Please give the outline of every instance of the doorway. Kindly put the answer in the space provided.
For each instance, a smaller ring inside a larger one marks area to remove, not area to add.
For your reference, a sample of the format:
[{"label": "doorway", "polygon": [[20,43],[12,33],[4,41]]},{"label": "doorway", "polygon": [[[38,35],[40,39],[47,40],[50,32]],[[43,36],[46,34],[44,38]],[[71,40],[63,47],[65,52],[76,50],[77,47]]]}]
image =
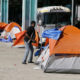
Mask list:
[{"label": "doorway", "polygon": [[16,22],[21,25],[22,25],[22,0],[9,0],[9,14],[8,12],[9,16],[8,19],[9,23],[12,22]]}]

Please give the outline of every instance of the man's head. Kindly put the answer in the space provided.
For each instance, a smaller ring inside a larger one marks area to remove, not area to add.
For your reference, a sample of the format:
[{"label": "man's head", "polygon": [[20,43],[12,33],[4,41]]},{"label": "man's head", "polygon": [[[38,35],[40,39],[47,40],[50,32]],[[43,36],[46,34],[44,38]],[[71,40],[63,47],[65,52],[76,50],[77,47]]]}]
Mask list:
[{"label": "man's head", "polygon": [[35,27],[36,23],[35,21],[31,21],[31,26],[34,27]]}]

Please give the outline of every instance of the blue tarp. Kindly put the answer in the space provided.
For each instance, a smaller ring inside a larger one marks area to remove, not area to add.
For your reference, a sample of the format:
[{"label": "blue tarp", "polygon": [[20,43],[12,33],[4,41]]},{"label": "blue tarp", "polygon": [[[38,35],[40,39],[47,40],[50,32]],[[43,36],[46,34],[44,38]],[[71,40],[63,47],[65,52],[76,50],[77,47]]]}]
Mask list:
[{"label": "blue tarp", "polygon": [[40,49],[36,51],[34,55],[35,56],[39,56],[41,52],[41,49]]},{"label": "blue tarp", "polygon": [[10,36],[9,35],[8,39],[3,39],[5,38],[0,39],[0,42],[12,42],[12,40]]},{"label": "blue tarp", "polygon": [[42,37],[46,38],[50,38],[53,39],[58,40],[62,32],[63,31],[59,31],[58,29],[48,29],[50,30],[45,30],[42,35]]},{"label": "blue tarp", "polygon": [[35,52],[34,56],[39,56],[41,52],[41,50],[46,49],[48,45],[46,46],[41,48]]}]

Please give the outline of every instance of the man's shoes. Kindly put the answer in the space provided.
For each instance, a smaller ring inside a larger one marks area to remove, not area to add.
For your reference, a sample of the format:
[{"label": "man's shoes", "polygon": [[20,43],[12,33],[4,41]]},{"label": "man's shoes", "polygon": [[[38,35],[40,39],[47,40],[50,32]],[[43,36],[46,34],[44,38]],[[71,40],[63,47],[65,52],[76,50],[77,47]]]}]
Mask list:
[{"label": "man's shoes", "polygon": [[22,62],[22,64],[28,64],[26,62]]},{"label": "man's shoes", "polygon": [[32,61],[28,61],[28,63],[35,63]]},{"label": "man's shoes", "polygon": [[[35,63],[32,61],[28,61],[28,63]],[[22,64],[28,64],[26,62],[22,62]]]}]

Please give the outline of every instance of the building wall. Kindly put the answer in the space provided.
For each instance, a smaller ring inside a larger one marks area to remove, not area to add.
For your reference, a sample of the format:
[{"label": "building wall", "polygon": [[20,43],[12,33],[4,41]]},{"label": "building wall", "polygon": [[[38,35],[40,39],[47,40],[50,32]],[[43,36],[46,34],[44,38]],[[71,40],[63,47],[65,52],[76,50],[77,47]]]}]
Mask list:
[{"label": "building wall", "polygon": [[[36,11],[37,7],[37,0],[22,0],[22,5],[23,3],[22,8],[23,6],[22,10],[23,8],[22,13],[22,26],[23,30],[28,26],[30,25],[31,20],[35,20],[36,22],[36,13],[37,9]],[[1,4],[1,8],[0,6],[1,10],[0,8],[1,12],[1,22],[5,22],[8,23],[9,21],[8,22],[9,18],[8,15],[9,17],[9,1],[11,0],[0,0]],[[19,1],[20,0],[18,0],[18,1]]]},{"label": "building wall", "polygon": [[[39,0],[22,0],[22,5],[23,3],[22,8],[23,6],[22,11],[22,26],[23,30],[30,25],[31,20],[35,20],[36,21],[37,7],[38,4],[37,4]],[[1,21],[4,22],[8,23],[8,14],[9,16],[8,11],[9,7],[8,9],[9,0],[0,0],[1,2]],[[47,3],[49,1],[51,0],[44,0],[46,3],[46,4],[44,4],[45,6]],[[20,0],[18,0],[18,1],[19,1]],[[52,1],[53,1],[54,0],[52,0]]]},{"label": "building wall", "polygon": [[1,22],[5,22],[8,23],[8,0],[1,0]]},{"label": "building wall", "polygon": [[29,25],[30,27],[30,23],[32,20],[36,21],[36,17],[37,9],[37,0],[23,0],[23,4],[22,17],[22,26],[23,30],[27,28]]},{"label": "building wall", "polygon": [[1,21],[1,0],[0,1],[0,23]]}]

